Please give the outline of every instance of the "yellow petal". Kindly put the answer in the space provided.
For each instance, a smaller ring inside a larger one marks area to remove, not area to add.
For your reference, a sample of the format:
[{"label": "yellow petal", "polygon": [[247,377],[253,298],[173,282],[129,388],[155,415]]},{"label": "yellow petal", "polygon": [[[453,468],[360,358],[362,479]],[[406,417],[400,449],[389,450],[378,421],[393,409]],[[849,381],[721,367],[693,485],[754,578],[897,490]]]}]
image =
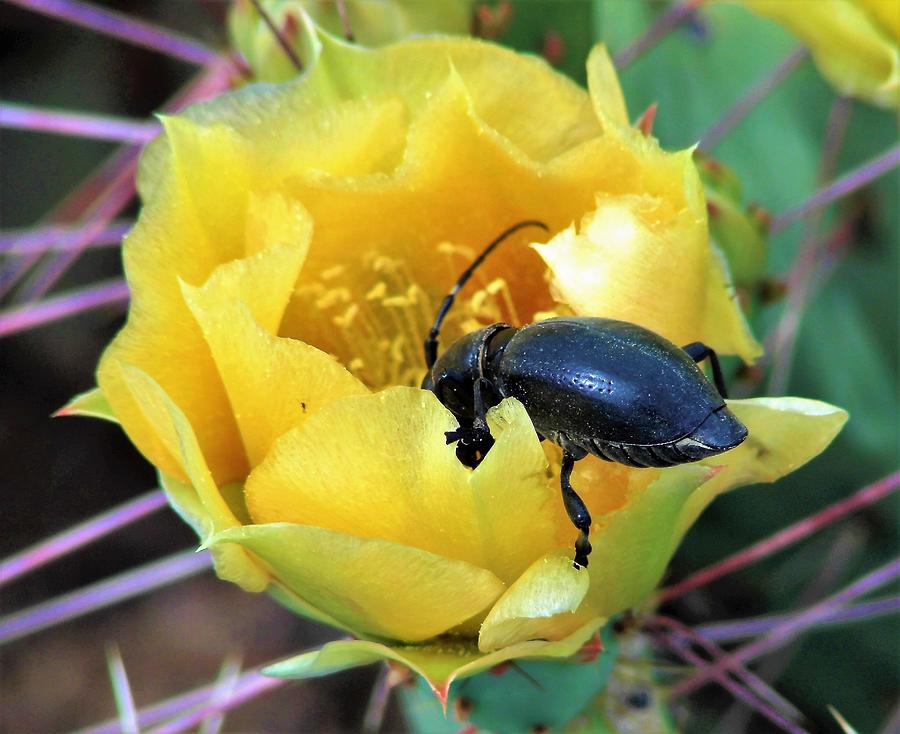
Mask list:
[{"label": "yellow petal", "polygon": [[[745,0],[746,5],[752,10],[784,25],[808,45],[821,72],[840,93],[859,97],[884,107],[897,107],[900,103],[900,47],[898,43],[899,14],[895,2],[881,3],[876,0],[817,0],[813,2],[785,2],[781,0]],[[882,17],[893,19],[886,25],[882,25]]]},{"label": "yellow petal", "polygon": [[375,51],[350,46],[331,36],[322,35],[322,54],[312,76],[311,84],[326,84],[341,97],[375,96],[389,92],[402,94],[415,115],[446,78],[451,66],[458,72],[470,94],[478,118],[533,159],[543,161],[599,133],[600,129],[589,100],[579,86],[556,73],[542,58],[522,56],[499,46],[472,39],[454,38],[413,39]]},{"label": "yellow petal", "polygon": [[629,120],[625,101],[615,68],[604,44],[598,44],[592,49],[587,62],[587,73],[588,87],[595,112],[600,120],[608,119],[621,126],[629,126]]},{"label": "yellow petal", "polygon": [[203,329],[230,399],[251,467],[261,463],[274,441],[293,427],[301,424],[324,405],[343,396],[367,393],[366,388],[331,356],[299,341],[272,336],[257,323],[244,303],[233,301],[213,306],[210,299],[201,306],[202,297],[195,298],[197,291],[187,291],[186,297]]},{"label": "yellow petal", "polygon": [[679,534],[685,533],[702,511],[717,495],[736,487],[756,483],[770,483],[794,471],[825,450],[842,428],[848,417],[846,411],[823,402],[793,397],[780,398],[759,398],[729,401],[729,407],[748,428],[749,434],[744,443],[728,452],[706,460],[702,464],[715,468],[718,472],[690,498],[679,521]]},{"label": "yellow petal", "polygon": [[[215,484],[192,428],[182,411],[150,376],[135,367],[125,367],[122,372],[126,385],[136,403],[156,432],[156,437],[179,466],[182,474],[190,478],[190,484],[185,484],[167,477],[164,486],[173,505],[204,539],[214,532],[237,525],[239,521]],[[217,573],[222,578],[239,584],[248,591],[262,591],[268,582],[268,575],[244,553],[229,552],[214,555]]]},{"label": "yellow petal", "polygon": [[480,532],[485,564],[506,583],[512,583],[533,563],[556,545],[556,509],[561,503],[559,491],[548,483],[550,475],[546,456],[529,417],[521,403],[509,398],[488,412],[488,422],[496,442],[483,461],[469,477]]},{"label": "yellow petal", "polygon": [[[222,124],[199,125],[183,117],[163,116],[161,120],[165,133],[165,138],[171,150],[170,164],[180,184],[181,194],[187,198],[202,226],[204,239],[193,247],[207,249],[213,262],[220,263],[246,254],[244,236],[247,218],[247,199],[253,175],[249,145],[236,131]],[[183,279],[194,282],[190,276],[182,275]]]},{"label": "yellow petal", "polygon": [[165,166],[155,163],[151,182],[152,196],[145,202],[140,219],[126,239],[122,253],[133,299],[127,324],[104,353],[98,371],[98,382],[124,428],[136,445],[161,471],[184,480],[181,468],[158,439],[124,382],[123,365],[133,365],[152,376],[188,417],[217,482],[224,483],[246,477],[247,466],[232,413],[203,336],[181,297],[180,280],[194,285],[203,283],[219,264],[246,255],[244,238],[247,204],[247,161],[239,139],[226,129],[203,130],[188,120],[167,121]]},{"label": "yellow petal", "polygon": [[[244,549],[237,546],[221,546],[210,549],[216,574],[222,579],[237,584],[246,591],[255,592],[263,591],[270,582],[269,574]],[[170,505],[187,524],[191,526],[202,540],[209,538],[216,532],[215,524],[194,487],[160,473],[160,485],[165,492]]]},{"label": "yellow petal", "polygon": [[184,414],[154,379],[136,367],[123,368],[123,375],[127,386],[136,402],[156,432],[158,438],[178,464],[183,474],[189,477],[191,483],[196,490],[206,513],[210,516],[215,527],[226,527],[237,524],[236,519],[220,494],[209,470],[193,429]]},{"label": "yellow petal", "polygon": [[657,479],[643,490],[633,494],[625,505],[600,519],[590,537],[593,549],[590,559],[590,589],[584,603],[585,610],[607,617],[641,604],[658,584],[679,540],[678,522],[686,503],[699,486],[713,474],[713,470],[704,466],[685,465],[660,471]]},{"label": "yellow petal", "polygon": [[201,289],[182,284],[184,297],[202,330],[229,398],[251,467],[261,462],[274,440],[325,403],[344,395],[364,393],[366,388],[331,357],[303,343],[270,335],[277,329],[304,257],[310,236],[309,220],[302,208],[275,196],[262,200],[251,199],[247,241],[261,248],[257,254],[219,266]]},{"label": "yellow petal", "polygon": [[584,624],[590,616],[575,614],[589,588],[589,574],[587,569],[575,569],[570,555],[555,552],[539,559],[514,583],[494,605],[482,625],[478,640],[479,649],[484,652],[495,650],[527,640],[540,639],[558,640],[566,637]]},{"label": "yellow petal", "polygon": [[[551,270],[557,296],[579,315],[603,316],[636,323],[658,333],[678,345],[702,340],[721,353],[736,353],[751,362],[762,350],[751,336],[720,258],[709,246],[701,198],[692,197],[688,207],[672,211],[671,203],[654,197],[633,195],[615,197],[604,195],[598,197],[596,210],[585,218],[578,232],[573,226],[558,235],[547,244],[534,246]],[[686,152],[683,156],[685,178],[690,182],[687,190],[696,193],[696,173]]]},{"label": "yellow petal", "polygon": [[276,677],[291,678],[315,677],[381,660],[392,660],[406,666],[422,677],[429,684],[445,707],[451,686],[455,682],[477,674],[509,660],[533,658],[543,659],[566,658],[572,656],[594,635],[605,620],[599,618],[591,620],[564,639],[557,641],[533,641],[521,642],[487,654],[479,652],[472,641],[452,640],[416,646],[391,646],[372,641],[344,640],[328,643],[319,650],[294,657],[266,668],[263,673]]},{"label": "yellow petal", "polygon": [[473,499],[468,486],[468,471],[456,458],[454,447],[446,445],[444,433],[458,427],[452,416],[429,391],[398,387],[372,395],[347,397],[327,405],[303,424],[276,441],[266,460],[251,473],[246,486],[247,503],[255,523],[287,522],[321,527],[362,537],[377,538],[485,567]]},{"label": "yellow petal", "polygon": [[711,247],[707,270],[705,307],[701,320],[701,332],[704,336],[702,340],[709,345],[720,345],[723,353],[733,353],[742,357],[746,363],[752,362],[763,354],[763,347],[755,338],[738,299],[725,256],[717,247]]},{"label": "yellow petal", "polygon": [[[289,588],[276,578],[272,578],[266,592],[281,605],[295,614],[348,633],[364,639],[368,636],[353,630],[348,626],[334,617],[317,608],[304,599],[295,591]],[[238,550],[245,552],[243,548],[235,544],[223,544],[217,547],[221,550]]]},{"label": "yellow petal", "polygon": [[193,313],[209,314],[229,302],[238,301],[245,304],[256,321],[269,333],[276,332],[309,246],[312,224],[307,213],[299,204],[285,201],[281,196],[273,195],[262,199],[253,196],[249,203],[245,246],[254,250],[246,257],[226,262],[216,267],[201,288],[193,288],[182,280],[182,292],[190,294],[190,299],[185,298]]},{"label": "yellow petal", "polygon": [[900,42],[900,10],[895,0],[856,0],[859,5],[872,17],[876,24],[881,26],[894,40]]},{"label": "yellow petal", "polygon": [[503,592],[505,586],[490,572],[459,561],[383,540],[370,540],[319,528],[283,523],[235,527],[211,538],[210,544],[236,543],[250,550],[264,561],[281,583],[294,590],[313,605],[355,630],[387,638],[418,641],[438,635],[483,610]]}]

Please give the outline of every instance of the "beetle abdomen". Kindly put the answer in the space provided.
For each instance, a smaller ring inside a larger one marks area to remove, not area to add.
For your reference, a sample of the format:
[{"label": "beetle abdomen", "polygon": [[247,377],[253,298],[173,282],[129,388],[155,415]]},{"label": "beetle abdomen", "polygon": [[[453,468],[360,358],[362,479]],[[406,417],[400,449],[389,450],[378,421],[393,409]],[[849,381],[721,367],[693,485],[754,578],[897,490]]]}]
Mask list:
[{"label": "beetle abdomen", "polygon": [[565,448],[577,448],[605,460],[636,467],[664,467],[697,461],[726,451],[739,445],[747,436],[747,429],[728,408],[724,406],[712,413],[691,433],[675,441],[661,444],[630,444],[556,432],[550,432],[549,438]]},{"label": "beetle abdomen", "polygon": [[690,434],[714,411],[724,406],[724,401],[686,352],[654,333],[634,324],[609,319],[586,317],[566,317],[545,320],[521,328],[509,339],[491,376],[502,397],[515,397],[522,402],[540,434],[556,431],[618,444],[643,445],[672,443]]},{"label": "beetle abdomen", "polygon": [[601,458],[633,466],[668,466],[702,459],[738,445],[747,435],[746,429],[726,407],[725,402],[687,353],[662,337],[634,324],[609,319],[585,317],[564,317],[531,324],[516,331],[505,344],[491,373],[501,397],[515,397],[522,402],[539,433],[564,446],[566,441]]}]

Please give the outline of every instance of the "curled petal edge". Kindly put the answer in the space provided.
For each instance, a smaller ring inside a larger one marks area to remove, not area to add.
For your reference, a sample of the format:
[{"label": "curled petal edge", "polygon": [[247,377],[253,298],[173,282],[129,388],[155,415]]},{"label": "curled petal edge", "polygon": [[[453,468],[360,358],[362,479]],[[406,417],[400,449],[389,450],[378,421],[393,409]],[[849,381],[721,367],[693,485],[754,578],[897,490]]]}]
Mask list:
[{"label": "curled petal edge", "polygon": [[457,681],[477,674],[509,660],[524,658],[563,658],[572,656],[592,637],[605,622],[607,618],[595,617],[564,639],[557,641],[534,640],[517,643],[489,653],[480,653],[474,645],[460,640],[448,639],[418,646],[397,646],[362,640],[340,640],[326,644],[320,649],[298,655],[265,668],[262,672],[272,677],[296,679],[319,677],[343,670],[382,661],[392,661],[407,667],[424,679],[446,711],[451,686]]}]

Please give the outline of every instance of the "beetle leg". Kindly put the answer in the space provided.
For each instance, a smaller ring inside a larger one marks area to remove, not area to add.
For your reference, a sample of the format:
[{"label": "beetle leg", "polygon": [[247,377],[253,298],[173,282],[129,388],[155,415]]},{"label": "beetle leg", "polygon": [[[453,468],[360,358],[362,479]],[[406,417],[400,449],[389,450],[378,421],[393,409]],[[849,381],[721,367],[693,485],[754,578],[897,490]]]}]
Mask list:
[{"label": "beetle leg", "polygon": [[588,566],[588,557],[592,549],[588,537],[592,521],[590,514],[585,504],[571,485],[570,479],[576,458],[570,451],[564,450],[563,454],[560,477],[562,495],[565,508],[570,519],[580,533],[575,545],[574,567],[579,568]]},{"label": "beetle leg", "polygon": [[694,342],[681,348],[698,364],[708,357],[712,369],[713,377],[713,381],[718,391],[723,398],[727,398],[727,390],[718,357],[714,350],[701,342]]}]

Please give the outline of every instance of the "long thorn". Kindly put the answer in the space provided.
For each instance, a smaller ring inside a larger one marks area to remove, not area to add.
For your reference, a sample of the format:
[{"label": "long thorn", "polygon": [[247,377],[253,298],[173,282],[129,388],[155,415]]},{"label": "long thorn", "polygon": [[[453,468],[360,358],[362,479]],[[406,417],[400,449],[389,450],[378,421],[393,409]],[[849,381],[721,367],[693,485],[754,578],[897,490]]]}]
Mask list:
[{"label": "long thorn", "polygon": [[146,143],[155,137],[161,129],[158,123],[133,120],[117,117],[80,113],[7,102],[1,102],[0,107],[0,127],[50,133],[68,136],[128,143]]},{"label": "long thorn", "polygon": [[36,303],[19,306],[0,312],[0,338],[23,331],[96,308],[113,305],[122,305],[128,302],[129,294],[128,287],[123,281],[117,279],[80,289],[72,290]]},{"label": "long thorn", "polygon": [[[64,222],[86,217],[85,211],[92,211],[97,215],[85,224],[86,233],[96,232],[103,222],[115,217],[113,201],[122,195],[119,190],[122,180],[128,180],[128,187],[133,186],[133,174],[141,148],[137,146],[130,146],[121,150],[105,163],[97,173],[89,178],[85,185],[79,187],[49,214],[49,221]],[[191,103],[205,99],[218,93],[229,86],[235,70],[231,59],[218,58],[197,75],[165,105],[164,111],[176,111]],[[47,290],[88,245],[89,240],[86,236],[79,244],[47,262],[43,270],[35,274],[23,294],[28,298],[35,298],[37,294]],[[0,272],[0,297],[11,289],[20,278],[38,261],[38,254],[25,257],[11,268]]]},{"label": "long thorn", "polygon": [[[97,205],[103,198],[108,196],[126,169],[135,165],[141,149],[137,146],[129,146],[121,149],[103,163],[101,167],[68,195],[46,216],[45,221],[57,223],[71,222],[82,217],[85,211]],[[168,111],[177,111],[192,102],[202,100],[219,92],[228,86],[234,72],[234,66],[230,59],[219,58],[205,68],[168,102],[164,109]],[[25,256],[10,267],[0,270],[0,298],[6,295],[39,260],[40,252]],[[86,239],[77,245],[66,249],[78,252],[88,245]]]},{"label": "long thorn", "polygon": [[196,552],[188,550],[113,577],[0,619],[0,644],[5,644],[120,602],[152,591],[198,574],[210,568],[210,556],[208,552]]},{"label": "long thorn", "polygon": [[[93,206],[110,192],[124,170],[136,164],[140,149],[134,145],[121,149],[101,165],[99,169],[65,197],[47,216],[43,221],[57,224],[70,223],[82,216],[83,211]],[[25,255],[10,266],[0,270],[0,298],[6,296],[41,258],[41,252],[33,252]],[[77,247],[66,248],[72,250],[77,250],[85,246],[86,237]]]},{"label": "long thorn", "polygon": [[78,0],[6,0],[8,3],[104,34],[132,44],[150,49],[193,64],[204,65],[217,58],[218,54],[198,41],[143,21]]},{"label": "long thorn", "polygon": [[[221,666],[218,678],[209,699],[210,704],[217,705],[229,700],[233,694],[240,678],[241,664],[240,658],[236,656],[229,656]],[[209,713],[202,721],[197,734],[219,734],[225,719],[224,712],[217,711]]]},{"label": "long thorn", "polygon": [[343,31],[345,38],[352,43],[355,39],[353,31],[350,22],[347,6],[345,0],[335,0],[335,4],[340,18]]},{"label": "long thorn", "polygon": [[[95,230],[82,226],[49,225],[41,227],[0,232],[0,253],[12,256],[39,255],[49,252],[73,250],[82,247],[98,247],[118,246],[124,237],[134,225],[133,220],[116,220],[91,238],[85,237]],[[87,245],[81,244],[87,239]]]},{"label": "long thorn", "polygon": [[226,700],[208,704],[196,710],[188,712],[157,727],[148,731],[147,734],[178,734],[195,727],[211,714],[225,712],[238,707],[251,700],[288,682],[286,679],[271,678],[259,675],[236,689]]},{"label": "long thorn", "polygon": [[26,281],[21,290],[21,300],[28,302],[35,301],[45,295],[55,283],[78,258],[86,247],[90,240],[105,229],[113,219],[120,215],[122,211],[130,202],[136,193],[135,175],[137,170],[137,155],[130,165],[123,168],[118,177],[111,182],[103,196],[84,214],[83,238],[78,247],[53,255]]},{"label": "long thorn", "polygon": [[684,660],[692,664],[699,669],[701,673],[715,679],[724,688],[755,711],[764,716],[785,731],[791,734],[808,734],[808,732],[787,719],[755,696],[742,685],[733,680],[716,668],[716,664],[709,664],[698,655],[684,646],[676,636],[669,634],[660,634],[655,637],[669,649]]},{"label": "long thorn", "polygon": [[808,56],[808,50],[804,47],[799,47],[793,51],[777,66],[761,80],[747,90],[741,98],[715,123],[708,130],[701,138],[699,145],[700,149],[708,152],[717,146],[720,141],[735,127],[797,68]]},{"label": "long thorn", "polygon": [[154,490],[32,546],[14,555],[0,563],[0,587],[19,577],[35,570],[50,562],[151,514],[166,505],[166,495],[160,490]]},{"label": "long thorn", "polygon": [[661,40],[687,19],[706,0],[684,0],[686,1],[672,6],[665,12],[646,30],[644,34],[614,56],[614,64],[620,71],[633,63],[636,59]]},{"label": "long thorn", "polygon": [[[765,634],[793,618],[797,613],[786,613],[722,622],[704,624],[694,628],[698,634],[711,641],[722,643],[731,643]],[[819,624],[823,626],[870,620],[900,612],[900,595],[856,604],[836,610],[821,619]]]},{"label": "long thorn", "polygon": [[[181,715],[188,711],[195,709],[210,701],[218,682],[199,687],[158,702],[138,710],[138,723],[142,729],[155,725]],[[92,725],[84,729],[80,730],[79,734],[119,734],[119,723],[117,719],[112,719]],[[263,665],[258,668],[247,671],[239,676],[235,686],[235,690],[242,688],[258,679],[263,677],[259,670],[267,666]]]},{"label": "long thorn", "polygon": [[303,64],[296,52],[289,42],[283,35],[268,12],[262,5],[260,0],[251,0],[254,7],[276,40],[279,45],[295,67],[299,72],[303,72]]},{"label": "long thorn", "polygon": [[377,677],[372,689],[364,717],[362,728],[363,734],[378,734],[382,727],[391,691],[390,667],[386,664],[382,664],[379,669]]},{"label": "long thorn", "polygon": [[[843,574],[851,563],[856,560],[862,548],[862,539],[852,526],[845,526],[831,544],[815,575],[804,587],[792,605],[792,614],[797,607],[807,607],[826,594]],[[779,679],[800,647],[800,641],[795,642],[772,654],[758,666],[756,675],[765,682],[773,683]],[[719,720],[714,728],[723,731],[747,731],[750,719],[749,711],[738,705],[732,705]],[[761,697],[766,698],[761,691],[754,689]]]},{"label": "long thorn", "polygon": [[139,730],[134,700],[124,664],[119,648],[113,642],[107,646],[107,664],[120,724],[122,734],[139,734]]},{"label": "long thorn", "polygon": [[893,581],[900,575],[900,560],[894,560],[859,579],[835,594],[793,616],[783,624],[776,627],[764,636],[719,659],[708,668],[681,682],[672,688],[671,693],[673,697],[687,694],[708,682],[713,675],[722,672],[736,664],[748,662],[784,645],[794,639],[808,628],[816,625],[836,610],[854,599]]},{"label": "long thorn", "polygon": [[[801,720],[805,718],[801,711],[789,701],[776,691],[760,677],[743,666],[736,666],[728,670],[734,676],[758,697],[790,719]],[[661,615],[655,615],[649,619],[649,625],[666,628],[686,641],[701,648],[715,661],[725,656],[725,651],[712,641],[702,636],[695,630],[675,619]]]},{"label": "long thorn", "polygon": [[775,217],[772,222],[771,233],[776,234],[813,211],[822,208],[835,201],[856,191],[900,165],[900,143],[843,176],[831,184],[817,191],[803,203]]},{"label": "long thorn", "polygon": [[888,495],[900,486],[900,470],[859,490],[852,495],[812,515],[737,553],[691,575],[682,581],[660,591],[657,596],[657,602],[662,603],[678,597],[772,554],[814,533],[820,529],[863,507],[878,501]]},{"label": "long thorn", "polygon": [[[824,285],[827,266],[835,260],[835,254],[844,252],[850,243],[853,233],[852,223],[848,221],[838,226],[832,235],[826,236],[820,232],[823,212],[822,208],[813,210],[805,217],[803,238],[793,265],[787,276],[787,299],[781,317],[766,339],[766,348],[770,364],[767,394],[781,395],[787,390],[799,328],[808,303],[817,289]],[[852,99],[839,96],[833,103],[826,125],[818,179],[820,187],[833,179],[852,110]]]}]

